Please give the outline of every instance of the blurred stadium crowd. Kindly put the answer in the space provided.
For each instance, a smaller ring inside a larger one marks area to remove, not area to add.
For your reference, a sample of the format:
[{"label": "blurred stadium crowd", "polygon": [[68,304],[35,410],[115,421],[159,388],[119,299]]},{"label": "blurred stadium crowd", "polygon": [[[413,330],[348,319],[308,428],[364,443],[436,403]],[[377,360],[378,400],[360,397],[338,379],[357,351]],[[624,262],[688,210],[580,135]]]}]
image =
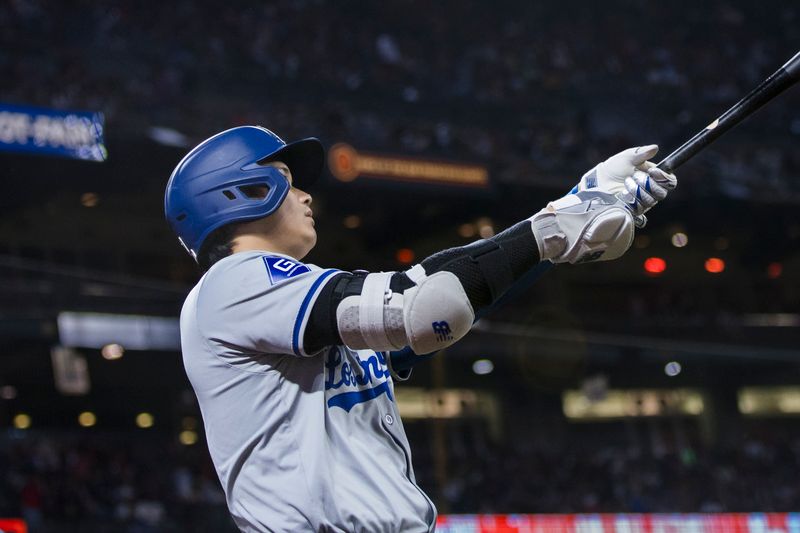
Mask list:
[{"label": "blurred stadium crowd", "polygon": [[[531,429],[529,424],[515,425],[507,442],[497,444],[485,438],[486,433],[465,429],[452,435],[448,457],[453,471],[443,492],[449,511],[455,513],[512,513],[522,510],[526,513],[631,513],[794,511],[800,498],[800,491],[794,481],[800,473],[800,438],[786,431],[776,430],[745,436],[740,440],[707,447],[701,443],[696,431],[664,422],[640,423],[608,424],[580,431],[542,435],[548,432],[541,427]],[[625,434],[625,439],[608,436],[615,431]]]},{"label": "blurred stadium crowd", "polygon": [[[240,123],[263,123],[288,139],[315,134],[327,143],[347,141],[359,149],[445,157],[486,164],[497,182],[567,189],[586,168],[622,147],[652,140],[671,148],[746,93],[785,59],[784,52],[800,41],[800,5],[789,2],[760,3],[729,0],[672,3],[620,0],[615,11],[601,1],[565,8],[564,3],[512,2],[507,13],[494,3],[461,1],[343,2],[307,0],[272,2],[229,1],[209,11],[207,3],[184,0],[163,3],[12,0],[0,3],[0,77],[0,101],[104,112],[108,134],[122,140],[147,137],[175,145],[189,145],[214,131]],[[447,512],[637,512],[796,511],[800,503],[800,439],[783,420],[735,440],[703,443],[694,427],[678,432],[665,421],[652,433],[639,421],[633,431],[650,435],[633,439],[630,426],[548,430],[530,422],[530,413],[507,406],[506,434],[493,441],[482,428],[466,424],[447,426],[447,471],[438,480],[430,430],[420,422],[407,423],[418,480]],[[0,516],[24,516],[35,531],[233,531],[204,443],[184,448],[164,433],[145,439],[130,434],[9,432],[0,441]],[[628,333],[667,328],[678,339],[683,328],[720,333],[732,343],[757,339],[796,347],[796,336],[744,330],[743,314],[795,312],[800,301],[799,287],[773,283],[762,273],[759,284],[644,285],[622,296],[617,286],[565,293],[552,301],[568,307],[569,323],[582,320],[600,330],[622,328]],[[800,122],[789,98],[773,102],[745,131],[735,131],[691,171],[703,178],[691,182],[693,197],[722,193],[733,198],[779,203],[800,201],[793,182],[800,173],[800,151],[792,148],[800,137]],[[14,277],[13,272],[4,279],[19,286],[51,285],[66,305],[74,296],[62,277]],[[800,240],[800,224],[774,224],[774,233]],[[12,306],[51,307],[54,301],[12,302]],[[149,273],[159,267],[160,258],[141,255]],[[67,250],[57,258],[65,265],[76,252]],[[89,262],[104,267],[108,258],[99,254]],[[517,321],[536,323],[513,308]],[[565,288],[554,281],[551,292]]]},{"label": "blurred stadium crowd", "polygon": [[[314,134],[329,142],[346,140],[362,148],[444,155],[492,163],[493,176],[507,182],[542,183],[562,180],[617,149],[650,138],[655,130],[661,143],[677,143],[742,96],[782,63],[787,44],[797,40],[798,6],[776,2],[767,10],[754,3],[720,1],[673,5],[630,1],[619,4],[626,16],[604,4],[581,3],[579,10],[548,3],[514,3],[505,11],[485,3],[403,1],[389,4],[311,0],[257,4],[239,0],[207,11],[203,4],[182,0],[155,7],[127,0],[110,4],[14,0],[1,5],[0,75],[15,82],[0,89],[0,98],[11,102],[103,110],[112,129],[142,132],[154,126],[168,127],[196,139],[234,123],[264,123],[288,138]],[[786,113],[787,102],[775,102],[759,122],[762,136],[730,137],[739,146],[705,170],[706,182],[724,178],[726,195],[786,200],[796,196],[786,176],[800,169],[800,154],[779,148],[800,133],[800,124]],[[707,29],[737,38],[708,40]],[[55,49],[39,44],[57,39]]]},{"label": "blurred stadium crowd", "polygon": [[[415,470],[421,486],[431,494],[441,494],[440,507],[452,513],[742,512],[795,511],[800,494],[796,481],[800,473],[800,437],[785,431],[770,430],[713,448],[701,445],[695,431],[665,423],[619,427],[628,438],[597,438],[601,428],[592,429],[593,439],[583,439],[575,432],[556,431],[543,440],[540,427],[533,431],[521,423],[504,443],[491,441],[484,430],[465,423],[448,429],[449,474],[443,486],[437,486],[427,430],[412,424],[409,428],[415,444]],[[120,531],[224,531],[232,528],[212,465],[201,448],[177,448],[175,444],[155,438],[127,440],[97,434],[89,437],[31,435],[7,442],[0,451],[0,516],[24,516],[34,531]],[[524,422],[524,412],[511,415]]]},{"label": "blurred stadium crowd", "polygon": [[5,442],[0,453],[0,472],[2,479],[0,490],[0,516],[23,516],[32,531],[128,531],[135,532],[162,531],[224,531],[231,526],[224,497],[206,452],[200,448],[178,449],[176,444],[158,439],[124,439],[117,435],[93,435],[89,438],[72,435],[38,435]]}]

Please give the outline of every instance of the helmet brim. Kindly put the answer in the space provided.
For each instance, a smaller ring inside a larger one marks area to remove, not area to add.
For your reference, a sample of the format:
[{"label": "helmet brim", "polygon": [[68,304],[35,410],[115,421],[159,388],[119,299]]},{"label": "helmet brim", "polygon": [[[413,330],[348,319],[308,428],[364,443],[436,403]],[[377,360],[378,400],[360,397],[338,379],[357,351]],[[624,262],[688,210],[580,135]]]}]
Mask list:
[{"label": "helmet brim", "polygon": [[316,138],[310,137],[290,143],[266,157],[258,161],[259,164],[275,161],[281,161],[288,166],[292,174],[293,186],[307,190],[319,179],[324,163],[324,149],[322,143]]}]

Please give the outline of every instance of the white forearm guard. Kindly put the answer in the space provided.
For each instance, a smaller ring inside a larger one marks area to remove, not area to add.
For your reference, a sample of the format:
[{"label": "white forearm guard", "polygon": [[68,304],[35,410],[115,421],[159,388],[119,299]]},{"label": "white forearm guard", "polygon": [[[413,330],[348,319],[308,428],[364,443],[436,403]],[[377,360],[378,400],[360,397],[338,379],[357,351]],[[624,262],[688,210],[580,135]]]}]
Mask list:
[{"label": "white forearm guard", "polygon": [[361,294],[347,297],[338,305],[336,313],[338,330],[344,344],[353,349],[370,349],[378,351],[397,350],[409,345],[417,354],[426,354],[449,346],[465,335],[471,328],[474,318],[474,310],[458,278],[452,272],[442,271],[426,276],[423,267],[417,265],[405,273],[416,284],[401,294],[392,292],[390,288],[392,273],[374,273],[366,276]]},{"label": "white forearm guard", "polygon": [[546,259],[556,263],[578,263],[613,260],[623,255],[631,245],[634,237],[634,224],[631,212],[620,199],[611,194],[595,191],[583,191],[574,194],[570,194],[551,203],[544,209],[529,219],[538,245],[541,259]]}]

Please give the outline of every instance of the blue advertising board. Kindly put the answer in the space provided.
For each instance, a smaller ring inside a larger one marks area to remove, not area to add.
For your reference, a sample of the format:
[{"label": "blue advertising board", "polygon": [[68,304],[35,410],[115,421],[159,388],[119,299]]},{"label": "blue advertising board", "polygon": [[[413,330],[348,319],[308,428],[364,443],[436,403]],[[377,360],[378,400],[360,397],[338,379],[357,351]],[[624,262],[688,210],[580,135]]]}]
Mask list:
[{"label": "blue advertising board", "polygon": [[23,106],[0,103],[0,150],[60,156],[93,161],[104,161],[107,157],[107,151],[104,142],[104,119],[102,113],[57,110],[30,106]]}]

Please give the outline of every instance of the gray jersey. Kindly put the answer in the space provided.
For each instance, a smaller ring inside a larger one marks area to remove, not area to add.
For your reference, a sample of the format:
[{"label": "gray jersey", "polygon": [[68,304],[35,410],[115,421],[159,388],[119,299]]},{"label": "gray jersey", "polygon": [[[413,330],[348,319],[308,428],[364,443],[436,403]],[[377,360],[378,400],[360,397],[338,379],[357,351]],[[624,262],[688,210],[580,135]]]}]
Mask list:
[{"label": "gray jersey", "polygon": [[188,295],[181,314],[181,337],[184,365],[201,407],[209,450],[236,524],[244,531],[432,531],[437,514],[433,504],[415,483],[409,446],[394,400],[394,387],[386,355],[366,350],[353,351],[344,346],[330,347],[315,355],[304,352],[303,338],[309,312],[326,281],[338,271],[321,269],[278,254],[245,251],[225,258],[211,268]]}]

